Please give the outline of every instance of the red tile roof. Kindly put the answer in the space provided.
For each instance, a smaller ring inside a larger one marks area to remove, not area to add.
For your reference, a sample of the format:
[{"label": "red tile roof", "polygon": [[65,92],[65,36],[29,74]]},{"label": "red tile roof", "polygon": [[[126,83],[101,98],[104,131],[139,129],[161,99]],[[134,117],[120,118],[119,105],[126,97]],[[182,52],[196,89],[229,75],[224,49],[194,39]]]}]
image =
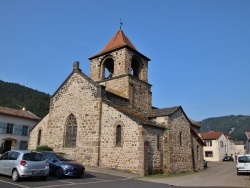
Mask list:
[{"label": "red tile roof", "polygon": [[100,53],[104,53],[108,51],[110,51],[114,49],[116,49],[123,46],[128,46],[133,49],[136,50],[135,46],[132,43],[127,37],[122,30],[119,30],[114,36],[108,43]]},{"label": "red tile roof", "polygon": [[205,139],[209,140],[207,139],[211,140],[214,140],[219,138],[223,133],[224,132],[219,132],[209,131],[211,132],[201,133],[200,133],[202,137],[202,139],[207,140]]},{"label": "red tile roof", "polygon": [[36,120],[40,120],[41,119],[32,113],[28,111],[24,110],[10,109],[12,108],[2,107],[0,105],[0,114],[8,115],[13,116],[21,117],[23,118]]},{"label": "red tile roof", "polygon": [[104,47],[102,51],[92,57],[90,57],[90,59],[95,57],[98,56],[102,55],[106,53],[117,49],[123,47],[127,46],[131,48],[136,51],[137,51],[137,50],[130,40],[128,38],[124,33],[122,30],[118,30],[111,40],[109,41],[105,47]]},{"label": "red tile roof", "polygon": [[230,136],[226,135],[225,135],[227,139],[231,139],[234,140],[234,138]]}]

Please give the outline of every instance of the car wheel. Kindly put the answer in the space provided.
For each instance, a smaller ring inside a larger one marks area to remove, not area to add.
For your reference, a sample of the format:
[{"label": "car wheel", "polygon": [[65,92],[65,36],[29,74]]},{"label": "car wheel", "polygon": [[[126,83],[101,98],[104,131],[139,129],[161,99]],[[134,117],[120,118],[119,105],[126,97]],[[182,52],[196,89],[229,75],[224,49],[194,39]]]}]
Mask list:
[{"label": "car wheel", "polygon": [[57,169],[55,174],[57,178],[62,178],[64,176],[63,171],[63,169],[61,168],[59,168]]},{"label": "car wheel", "polygon": [[40,176],[41,181],[42,180],[46,180],[47,178],[47,176]]},{"label": "car wheel", "polygon": [[15,169],[12,174],[12,179],[13,181],[17,182],[21,179],[20,178],[18,171]]}]

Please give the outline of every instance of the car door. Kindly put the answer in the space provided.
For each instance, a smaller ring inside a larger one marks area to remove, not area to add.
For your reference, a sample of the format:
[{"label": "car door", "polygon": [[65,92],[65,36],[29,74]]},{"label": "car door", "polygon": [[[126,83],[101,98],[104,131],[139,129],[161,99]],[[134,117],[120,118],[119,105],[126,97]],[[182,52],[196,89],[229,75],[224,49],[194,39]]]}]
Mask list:
[{"label": "car door", "polygon": [[7,175],[6,170],[6,164],[9,156],[9,152],[7,152],[3,154],[0,158],[0,173],[3,174]]},{"label": "car door", "polygon": [[55,173],[56,170],[58,166],[57,162],[58,164],[58,160],[56,156],[52,153],[44,153],[46,160],[49,162],[50,172]]},{"label": "car door", "polygon": [[16,166],[18,162],[17,160],[20,154],[19,152],[14,151],[10,151],[9,153],[8,160],[6,160],[5,166],[6,174],[8,175],[12,175],[12,168],[13,170]]}]

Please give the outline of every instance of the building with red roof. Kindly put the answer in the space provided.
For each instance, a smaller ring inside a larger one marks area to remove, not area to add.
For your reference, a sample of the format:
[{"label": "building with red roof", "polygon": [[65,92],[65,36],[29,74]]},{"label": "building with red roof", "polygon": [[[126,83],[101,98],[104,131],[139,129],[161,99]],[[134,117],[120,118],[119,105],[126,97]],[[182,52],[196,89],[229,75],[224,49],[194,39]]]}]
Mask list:
[{"label": "building with red roof", "polygon": [[233,137],[226,135],[222,132],[208,131],[210,132],[200,133],[201,137],[204,141],[206,145],[203,149],[204,151],[204,156],[205,160],[210,161],[223,161],[223,157],[226,155],[229,155],[233,157],[235,156],[235,150],[234,141]]},{"label": "building with red roof", "polygon": [[41,119],[34,114],[29,111],[28,112],[24,106],[22,109],[14,109],[0,106],[0,154],[12,149],[26,149],[27,147],[29,136],[29,131],[35,126],[33,125],[37,124],[40,120]]}]

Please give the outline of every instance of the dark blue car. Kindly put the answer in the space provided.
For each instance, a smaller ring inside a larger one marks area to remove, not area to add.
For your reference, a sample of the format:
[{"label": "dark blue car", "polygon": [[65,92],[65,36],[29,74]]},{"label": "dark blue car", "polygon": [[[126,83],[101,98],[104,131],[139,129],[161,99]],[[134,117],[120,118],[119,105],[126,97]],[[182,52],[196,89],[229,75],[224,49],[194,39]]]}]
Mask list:
[{"label": "dark blue car", "polygon": [[65,153],[55,152],[45,151],[47,152],[42,152],[49,163],[50,171],[50,173],[55,175],[57,178],[61,178],[65,176],[72,177],[81,177],[85,172],[85,167],[81,164],[75,161],[73,158],[66,154]]}]

